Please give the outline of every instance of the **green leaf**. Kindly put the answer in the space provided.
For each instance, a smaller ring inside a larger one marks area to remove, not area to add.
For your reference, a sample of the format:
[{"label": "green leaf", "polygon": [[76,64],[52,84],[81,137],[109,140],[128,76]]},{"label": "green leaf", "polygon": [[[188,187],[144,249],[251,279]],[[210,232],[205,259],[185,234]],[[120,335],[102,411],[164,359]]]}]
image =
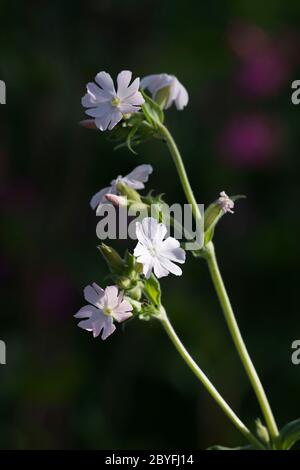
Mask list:
[{"label": "green leaf", "polygon": [[220,450],[231,451],[248,450],[255,450],[253,446],[249,445],[243,446],[234,447],[232,448],[219,445],[215,445],[205,449],[208,450]]},{"label": "green leaf", "polygon": [[144,288],[144,292],[147,297],[152,304],[156,307],[160,307],[161,303],[161,291],[159,282],[156,277],[152,274],[151,274],[150,278],[145,281]]},{"label": "green leaf", "polygon": [[289,423],[283,427],[280,433],[280,448],[283,450],[288,450],[298,441],[300,441],[300,418]]},{"label": "green leaf", "polygon": [[133,138],[134,136],[137,132],[139,128],[140,124],[137,124],[132,128],[128,134],[126,141],[127,146],[130,151],[135,155],[137,155],[137,152],[132,148]]}]

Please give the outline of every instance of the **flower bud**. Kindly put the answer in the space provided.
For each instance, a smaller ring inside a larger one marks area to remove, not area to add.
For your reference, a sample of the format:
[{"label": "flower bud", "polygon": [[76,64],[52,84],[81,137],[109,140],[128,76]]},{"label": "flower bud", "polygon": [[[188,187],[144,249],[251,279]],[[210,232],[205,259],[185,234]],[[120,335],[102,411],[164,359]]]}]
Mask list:
[{"label": "flower bud", "polygon": [[109,268],[112,273],[122,273],[124,268],[124,262],[123,260],[117,252],[116,250],[109,246],[103,243],[98,247],[102,255],[107,263]]},{"label": "flower bud", "polygon": [[142,295],[142,288],[138,285],[136,285],[136,286],[126,291],[126,294],[132,299],[138,301],[141,299]]},{"label": "flower bud", "polygon": [[124,196],[120,196],[113,194],[108,193],[108,194],[104,197],[116,207],[125,207],[128,205],[127,198]]},{"label": "flower bud", "polygon": [[87,120],[83,120],[79,122],[80,125],[86,128],[93,129],[97,129],[95,122],[95,119],[85,119]]},{"label": "flower bud", "polygon": [[131,284],[131,280],[127,277],[119,277],[117,281],[118,286],[122,289],[127,289],[129,288]]},{"label": "flower bud", "polygon": [[[228,197],[224,190],[222,191],[219,198],[206,209],[204,219],[204,228],[205,232],[210,229],[212,229],[223,215],[228,212],[233,213],[234,204],[234,200]],[[237,196],[233,199],[239,198],[241,196]]]},{"label": "flower bud", "polygon": [[262,423],[260,419],[259,418],[255,421],[256,425],[256,431],[258,436],[263,442],[267,444],[270,442],[270,438],[268,430]]}]

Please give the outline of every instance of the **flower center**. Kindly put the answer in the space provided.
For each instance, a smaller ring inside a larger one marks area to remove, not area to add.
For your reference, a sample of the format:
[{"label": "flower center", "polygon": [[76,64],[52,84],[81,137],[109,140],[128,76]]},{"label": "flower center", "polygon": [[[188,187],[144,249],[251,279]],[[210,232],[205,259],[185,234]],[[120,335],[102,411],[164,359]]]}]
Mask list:
[{"label": "flower center", "polygon": [[117,96],[115,97],[111,100],[111,102],[112,106],[117,107],[118,107],[121,102],[121,101]]},{"label": "flower center", "polygon": [[152,247],[149,248],[149,250],[150,254],[154,257],[157,256],[157,252],[156,248],[152,246]]},{"label": "flower center", "polygon": [[106,306],[103,310],[104,315],[109,316],[110,316],[112,312],[110,311],[112,310],[107,307]]}]

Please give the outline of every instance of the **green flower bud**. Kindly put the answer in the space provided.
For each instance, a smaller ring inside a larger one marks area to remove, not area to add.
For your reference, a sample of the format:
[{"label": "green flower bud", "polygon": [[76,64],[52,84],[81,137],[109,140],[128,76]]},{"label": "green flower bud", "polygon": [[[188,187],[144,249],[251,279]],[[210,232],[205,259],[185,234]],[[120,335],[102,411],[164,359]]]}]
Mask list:
[{"label": "green flower bud", "polygon": [[123,272],[124,268],[124,262],[123,260],[117,252],[116,250],[109,246],[103,243],[98,247],[98,248],[107,263],[109,268],[112,273],[120,274]]},{"label": "green flower bud", "polygon": [[258,436],[263,442],[267,444],[270,442],[270,438],[268,430],[262,423],[260,419],[259,418],[255,421],[256,425],[256,431]]},{"label": "green flower bud", "polygon": [[140,300],[142,295],[142,289],[140,287],[136,286],[126,291],[127,295],[134,300]]},{"label": "green flower bud", "polygon": [[131,280],[127,277],[119,277],[117,281],[118,286],[122,289],[126,289],[130,288],[131,284]]},{"label": "green flower bud", "polygon": [[204,228],[205,232],[215,226],[219,219],[222,214],[222,209],[219,204],[217,202],[210,204],[206,210],[205,209],[204,222]]}]

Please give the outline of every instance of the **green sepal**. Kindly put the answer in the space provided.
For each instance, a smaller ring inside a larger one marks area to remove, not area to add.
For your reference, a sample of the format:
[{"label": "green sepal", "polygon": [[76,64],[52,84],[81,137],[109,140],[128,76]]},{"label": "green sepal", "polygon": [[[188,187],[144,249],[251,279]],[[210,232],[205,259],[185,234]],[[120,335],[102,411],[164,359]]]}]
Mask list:
[{"label": "green sepal", "polygon": [[115,143],[114,150],[118,150],[120,148],[127,147],[132,153],[137,154],[134,148],[153,137],[154,133],[153,126],[149,124],[146,120],[143,112],[138,112],[130,115],[130,117],[125,119],[111,130],[108,134],[108,140]]},{"label": "green sepal", "polygon": [[144,304],[142,308],[141,312],[139,315],[139,319],[144,321],[148,321],[155,316],[159,315],[158,314],[158,311],[153,305],[149,304]]},{"label": "green sepal", "polygon": [[158,309],[161,305],[161,291],[159,282],[156,277],[152,273],[148,280],[147,278],[144,284],[144,293],[150,302]]},{"label": "green sepal", "polygon": [[125,184],[123,181],[119,181],[117,184],[117,189],[121,194],[122,195],[127,197],[128,201],[137,202],[142,203],[141,197],[138,192],[134,189]]},{"label": "green sepal", "polygon": [[[209,205],[204,214],[204,246],[206,245],[213,239],[215,227],[225,213],[218,202],[218,200]],[[243,195],[228,196],[234,202],[238,200],[247,197]]]},{"label": "green sepal", "polygon": [[103,243],[96,248],[98,248],[106,262],[112,274],[122,274],[124,270],[125,265],[124,261],[115,249]]},{"label": "green sepal", "polygon": [[163,111],[157,102],[152,99],[143,91],[142,92],[143,97],[145,101],[145,102],[142,106],[142,110],[148,123],[155,129],[159,127],[164,121],[164,115]]}]

